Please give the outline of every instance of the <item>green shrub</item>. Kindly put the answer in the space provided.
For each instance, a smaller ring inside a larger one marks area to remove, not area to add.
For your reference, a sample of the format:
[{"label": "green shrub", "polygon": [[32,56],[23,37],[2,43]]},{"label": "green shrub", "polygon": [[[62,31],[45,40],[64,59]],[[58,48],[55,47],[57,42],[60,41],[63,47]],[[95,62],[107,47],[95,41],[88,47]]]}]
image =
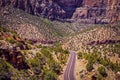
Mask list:
[{"label": "green shrub", "polygon": [[42,47],[41,43],[40,45],[37,45],[37,48],[42,48]]},{"label": "green shrub", "polygon": [[93,63],[97,63],[100,57],[100,53],[96,52],[92,53],[88,53],[90,54],[86,53],[82,53],[82,57],[89,61],[89,62]]},{"label": "green shrub", "polygon": [[34,72],[35,73],[40,74],[43,68],[45,61],[44,60],[44,56],[43,58],[42,54],[38,53],[36,53],[36,56],[32,59],[29,60],[29,63],[31,67]]},{"label": "green shrub", "polygon": [[57,80],[57,75],[51,71],[45,71],[44,73],[44,77],[43,80]]},{"label": "green shrub", "polygon": [[120,71],[120,67],[119,64],[115,63],[112,63],[112,61],[109,65],[112,70],[112,71],[116,72]]},{"label": "green shrub", "polygon": [[78,55],[78,59],[81,59],[82,58],[82,54],[83,53],[79,52],[76,54]]},{"label": "green shrub", "polygon": [[64,55],[65,54],[68,54],[70,52],[67,50],[63,50]]},{"label": "green shrub", "polygon": [[42,52],[46,57],[51,59],[52,58],[52,54],[50,52],[48,48],[42,48],[41,50],[41,54]]},{"label": "green shrub", "polygon": [[0,57],[0,74],[3,74],[7,72],[8,71],[8,67],[5,61],[3,61]]},{"label": "green shrub", "polygon": [[0,27],[0,32],[3,32],[1,31],[5,32],[9,32],[9,30],[3,27]]},{"label": "green shrub", "polygon": [[102,75],[98,74],[97,76],[97,80],[104,80]]},{"label": "green shrub", "polygon": [[6,40],[12,44],[16,43],[17,42],[13,39],[8,39]]},{"label": "green shrub", "polygon": [[2,59],[0,57],[0,80],[6,80],[8,78],[9,79],[11,75],[8,75],[9,72],[11,72],[12,74],[11,65]]},{"label": "green shrub", "polygon": [[22,44],[19,42],[17,42],[16,45],[20,47]]},{"label": "green shrub", "polygon": [[110,67],[112,71],[116,72],[120,71],[120,67],[119,64],[115,63],[113,63],[109,60],[101,58],[99,59],[99,63],[107,67]]},{"label": "green shrub", "polygon": [[60,62],[60,64],[65,64],[67,62],[68,56],[70,54],[59,53],[57,56],[57,57]]},{"label": "green shrub", "polygon": [[106,59],[100,58],[99,61],[99,63],[105,66],[108,66],[110,62],[111,61],[109,61]]},{"label": "green shrub", "polygon": [[29,50],[32,49],[32,45],[28,44],[27,45]]},{"label": "green shrub", "polygon": [[27,43],[32,44],[33,44],[33,41],[29,40],[26,40]]},{"label": "green shrub", "polygon": [[90,71],[88,72],[92,71],[93,67],[93,63],[88,62],[86,66],[87,71]]},{"label": "green shrub", "polygon": [[58,63],[54,62],[51,62],[50,65],[50,69],[57,74],[60,74],[61,68],[61,67]]},{"label": "green shrub", "polygon": [[98,68],[98,70],[99,74],[103,76],[103,77],[107,77],[107,74],[105,68],[102,66]]}]

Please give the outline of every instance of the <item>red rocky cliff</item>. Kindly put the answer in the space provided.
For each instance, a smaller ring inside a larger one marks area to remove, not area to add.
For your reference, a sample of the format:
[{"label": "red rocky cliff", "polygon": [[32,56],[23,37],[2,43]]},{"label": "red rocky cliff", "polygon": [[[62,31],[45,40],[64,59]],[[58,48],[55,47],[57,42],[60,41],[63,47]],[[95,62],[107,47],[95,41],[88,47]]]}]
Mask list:
[{"label": "red rocky cliff", "polygon": [[120,20],[120,1],[118,0],[1,0],[0,2],[0,6],[6,6],[10,4],[11,4],[15,7],[23,10],[31,14],[39,16],[42,16],[52,20],[56,19],[57,20],[62,20],[69,19],[71,20],[72,18],[72,21],[76,21],[76,20],[83,23],[83,22],[86,23],[107,23],[111,22],[112,23]]}]

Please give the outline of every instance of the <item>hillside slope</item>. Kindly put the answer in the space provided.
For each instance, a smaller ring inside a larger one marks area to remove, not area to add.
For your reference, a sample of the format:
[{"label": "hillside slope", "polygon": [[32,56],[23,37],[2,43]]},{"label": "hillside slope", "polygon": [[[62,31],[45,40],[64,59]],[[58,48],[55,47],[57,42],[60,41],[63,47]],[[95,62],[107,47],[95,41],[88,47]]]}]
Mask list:
[{"label": "hillside slope", "polygon": [[109,24],[108,26],[104,26],[94,27],[90,29],[87,30],[87,29],[78,34],[74,36],[68,37],[70,38],[65,38],[65,40],[63,40],[63,47],[64,47],[71,50],[84,50],[85,46],[88,45],[94,45],[95,43],[95,45],[99,44],[97,45],[102,44],[108,44],[113,42],[111,41],[115,42],[120,41],[120,28],[119,26],[109,27]]},{"label": "hillside slope", "polygon": [[11,29],[15,31],[22,37],[28,39],[42,41],[57,41],[61,38],[68,35],[69,34],[74,33],[74,32],[71,28],[70,24],[54,21],[53,22],[46,19],[44,19],[40,17],[35,16],[28,14],[21,10],[14,8],[10,6],[9,6],[2,8],[0,11],[1,15],[0,13],[0,20],[1,24],[0,25],[9,29]]},{"label": "hillside slope", "polygon": [[120,26],[118,25],[117,25],[110,27],[110,25],[100,25],[97,27],[92,27],[83,31],[80,33],[70,37],[66,38],[62,41],[63,47],[69,50],[72,50],[77,52],[76,68],[75,69],[76,80],[119,80],[120,76],[120,42]]},{"label": "hillside slope", "polygon": [[22,38],[16,33],[15,32],[2,27],[0,27],[0,80],[57,80],[59,75],[60,75],[63,70],[63,68],[65,64],[67,61],[69,53],[67,50],[63,49],[62,48],[59,44],[54,45],[50,46],[34,45],[34,42],[29,41]]}]

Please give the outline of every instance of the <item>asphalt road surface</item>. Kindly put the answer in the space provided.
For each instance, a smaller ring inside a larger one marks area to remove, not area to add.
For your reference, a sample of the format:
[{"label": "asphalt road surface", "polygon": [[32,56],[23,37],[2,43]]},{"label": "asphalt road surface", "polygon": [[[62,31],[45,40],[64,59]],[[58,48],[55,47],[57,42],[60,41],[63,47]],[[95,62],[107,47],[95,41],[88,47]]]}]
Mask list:
[{"label": "asphalt road surface", "polygon": [[75,52],[71,51],[70,50],[70,55],[67,65],[66,69],[64,73],[64,80],[75,80],[74,74],[75,64],[76,60],[76,56]]}]

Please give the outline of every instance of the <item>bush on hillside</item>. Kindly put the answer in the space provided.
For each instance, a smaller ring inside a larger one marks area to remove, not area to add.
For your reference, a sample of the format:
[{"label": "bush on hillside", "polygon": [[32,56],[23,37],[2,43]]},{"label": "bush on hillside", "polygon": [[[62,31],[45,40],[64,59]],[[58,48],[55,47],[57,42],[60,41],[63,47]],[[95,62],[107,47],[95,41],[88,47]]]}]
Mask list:
[{"label": "bush on hillside", "polygon": [[50,69],[54,72],[58,74],[60,74],[61,68],[61,66],[57,63],[53,61],[50,63]]},{"label": "bush on hillside", "polygon": [[81,59],[82,58],[82,54],[83,53],[79,52],[76,54],[78,55],[78,59]]},{"label": "bush on hillside", "polygon": [[48,70],[44,72],[44,76],[43,80],[57,80],[57,75],[51,71],[48,71]]},{"label": "bush on hillside", "polygon": [[103,77],[107,77],[107,73],[106,72],[105,67],[102,66],[98,68],[98,70],[99,74],[103,76]]},{"label": "bush on hillside", "polygon": [[88,72],[92,71],[93,67],[93,63],[89,62],[88,62],[86,66],[87,71],[90,71]]}]

